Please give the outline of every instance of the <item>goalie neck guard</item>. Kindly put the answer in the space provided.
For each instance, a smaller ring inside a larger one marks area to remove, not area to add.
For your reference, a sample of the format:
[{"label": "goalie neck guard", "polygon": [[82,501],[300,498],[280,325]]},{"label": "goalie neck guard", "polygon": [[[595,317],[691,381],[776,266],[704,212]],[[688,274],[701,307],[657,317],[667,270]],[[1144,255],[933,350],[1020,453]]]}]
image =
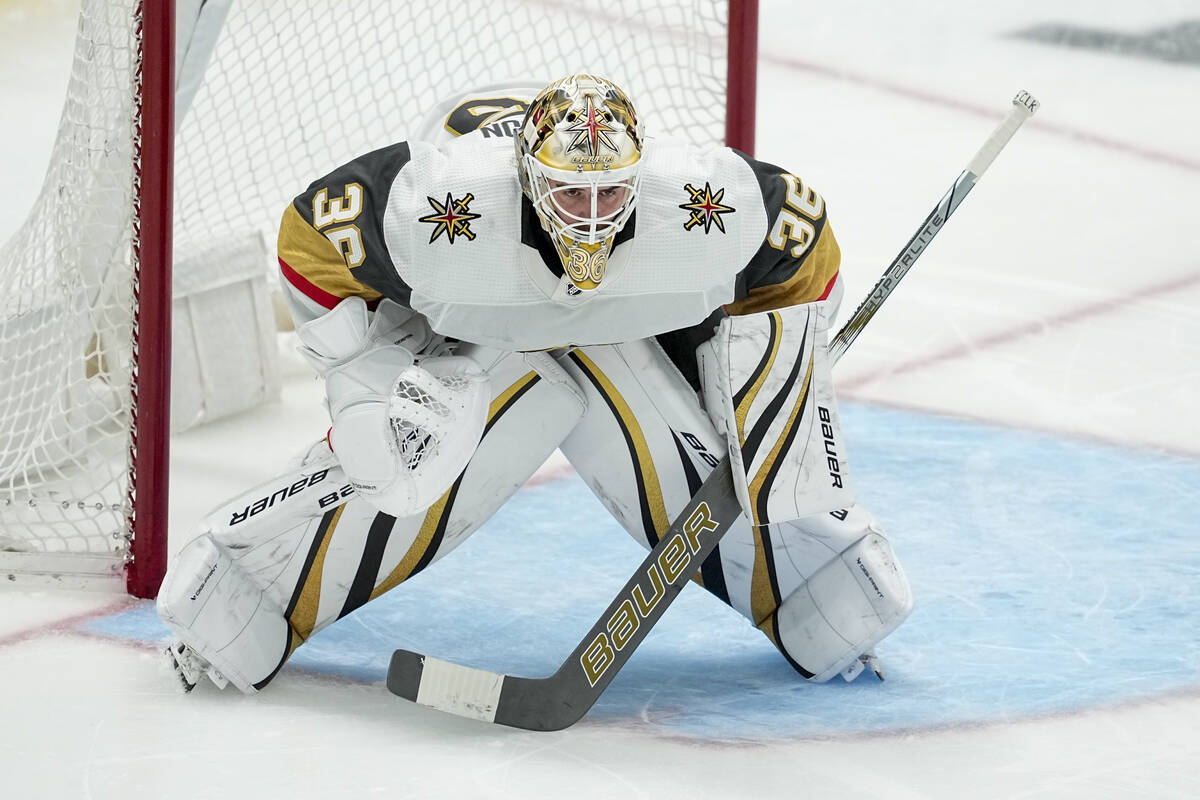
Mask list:
[{"label": "goalie neck guard", "polygon": [[598,76],[577,74],[552,83],[537,95],[528,108],[516,139],[518,173],[523,191],[531,202],[544,229],[550,234],[567,277],[582,291],[596,290],[603,279],[614,238],[633,213],[639,189],[639,167],[643,146],[642,128],[628,95],[612,82]]}]

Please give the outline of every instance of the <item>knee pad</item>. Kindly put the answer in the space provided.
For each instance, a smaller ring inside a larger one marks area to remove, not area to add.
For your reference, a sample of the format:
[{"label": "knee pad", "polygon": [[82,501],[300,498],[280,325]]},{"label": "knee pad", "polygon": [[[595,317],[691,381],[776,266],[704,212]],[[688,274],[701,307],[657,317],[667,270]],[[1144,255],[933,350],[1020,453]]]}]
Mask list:
[{"label": "knee pad", "polygon": [[913,601],[908,581],[887,539],[873,531],[859,539],[822,567],[783,601],[773,615],[776,644],[797,670],[812,682],[824,682],[835,676],[896,629],[911,613]]},{"label": "knee pad", "polygon": [[157,602],[158,615],[179,639],[206,660],[241,691],[251,693],[271,678],[292,648],[293,633],[279,605],[243,571],[225,548],[215,542],[210,534],[203,534],[182,549],[161,588]]}]

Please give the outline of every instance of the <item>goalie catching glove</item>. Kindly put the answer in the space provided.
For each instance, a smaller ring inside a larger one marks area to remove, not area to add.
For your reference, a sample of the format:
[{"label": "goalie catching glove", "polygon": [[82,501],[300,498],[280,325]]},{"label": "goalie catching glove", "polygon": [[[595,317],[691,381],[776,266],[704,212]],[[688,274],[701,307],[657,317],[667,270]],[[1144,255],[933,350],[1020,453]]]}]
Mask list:
[{"label": "goalie catching glove", "polygon": [[[487,376],[470,358],[440,354],[448,350],[418,314],[383,299],[371,320],[364,300],[353,296],[339,303],[332,311],[298,328],[302,354],[324,379],[331,421],[330,444],[355,492],[383,512],[399,518],[423,512],[447,490],[469,462],[482,436],[490,398]],[[438,354],[422,358],[413,357],[424,350]]]}]

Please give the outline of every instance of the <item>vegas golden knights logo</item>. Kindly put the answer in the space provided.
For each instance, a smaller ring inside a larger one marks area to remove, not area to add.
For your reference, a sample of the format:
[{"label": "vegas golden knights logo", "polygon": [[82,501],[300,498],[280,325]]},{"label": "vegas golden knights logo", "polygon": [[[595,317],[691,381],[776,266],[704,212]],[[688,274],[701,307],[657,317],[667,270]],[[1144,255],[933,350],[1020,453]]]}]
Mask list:
[{"label": "vegas golden knights logo", "polygon": [[435,213],[419,218],[419,221],[435,225],[428,243],[432,243],[444,233],[449,243],[453,244],[459,235],[473,241],[475,234],[470,228],[470,222],[482,216],[469,211],[469,205],[474,199],[473,194],[467,193],[462,199],[456,200],[448,192],[444,203],[428,195],[427,200]]},{"label": "vegas golden knights logo", "polygon": [[586,99],[586,110],[579,112],[577,117],[572,121],[572,111],[566,118],[574,123],[564,130],[576,134],[567,149],[568,153],[581,149],[590,160],[595,161],[601,156],[601,147],[615,154],[621,153],[619,148],[608,134],[620,132],[620,128],[609,125],[608,122],[614,120],[615,116],[606,108],[596,109],[592,98],[589,94]]},{"label": "vegas golden knights logo", "polygon": [[721,215],[735,212],[734,208],[721,203],[725,189],[721,188],[714,193],[709,183],[705,182],[703,190],[698,189],[689,183],[684,186],[691,199],[689,203],[682,203],[679,207],[690,212],[689,218],[684,224],[684,230],[690,230],[699,226],[703,226],[704,233],[708,234],[714,225],[723,233],[727,232]]}]

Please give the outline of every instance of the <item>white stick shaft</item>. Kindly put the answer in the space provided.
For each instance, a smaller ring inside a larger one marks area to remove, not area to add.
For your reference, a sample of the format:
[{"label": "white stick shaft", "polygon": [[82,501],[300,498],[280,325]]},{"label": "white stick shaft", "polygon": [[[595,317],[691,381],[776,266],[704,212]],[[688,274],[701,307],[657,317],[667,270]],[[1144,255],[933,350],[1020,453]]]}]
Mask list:
[{"label": "white stick shaft", "polygon": [[868,295],[862,301],[852,317],[846,322],[830,342],[828,352],[833,364],[838,360],[881,306],[973,187],[979,178],[1025,120],[1033,114],[1040,103],[1027,92],[1021,90],[1013,100],[1013,108],[988,138],[953,185],[890,265]]}]

